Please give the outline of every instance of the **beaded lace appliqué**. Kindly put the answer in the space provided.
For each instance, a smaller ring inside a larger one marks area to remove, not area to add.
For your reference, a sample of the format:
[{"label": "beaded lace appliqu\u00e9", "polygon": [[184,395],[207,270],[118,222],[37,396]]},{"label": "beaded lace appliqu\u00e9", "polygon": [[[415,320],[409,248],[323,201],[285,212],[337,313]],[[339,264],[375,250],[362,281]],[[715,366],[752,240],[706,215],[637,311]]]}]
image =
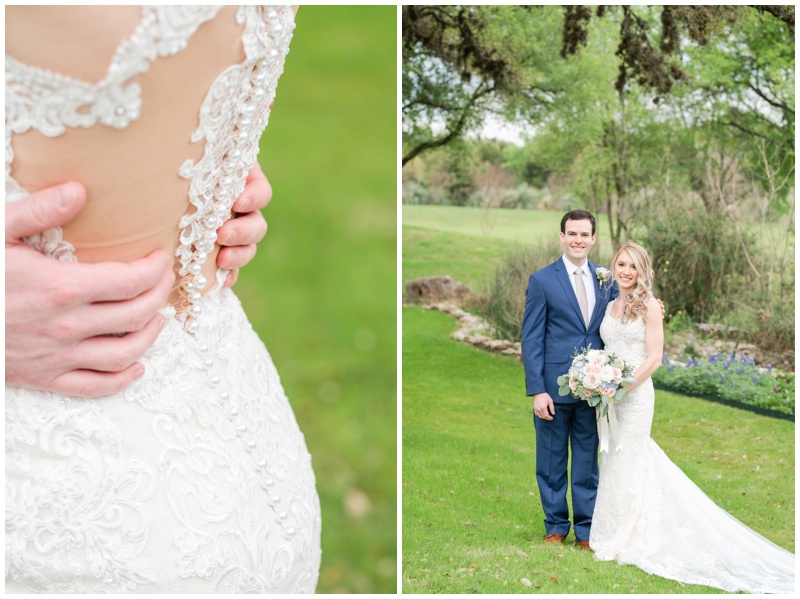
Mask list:
[{"label": "beaded lace appliqu\u00e9", "polygon": [[[185,302],[180,307],[187,331],[196,332],[201,292],[209,283],[200,272],[217,239],[216,231],[231,215],[231,205],[244,188],[247,172],[256,159],[259,139],[268,121],[269,105],[274,97],[294,26],[291,8],[244,6],[237,11],[237,23],[244,24],[243,43],[246,60],[225,70],[213,83],[200,109],[199,125],[191,137],[193,142],[205,141],[204,155],[195,163],[189,159],[180,167],[179,174],[190,181],[189,199],[192,209],[181,219],[179,245],[176,251],[181,267],[179,271]],[[94,84],[23,64],[6,55],[6,201],[18,200],[27,195],[10,174],[13,161],[12,136],[33,128],[47,136],[59,136],[69,127],[90,127],[97,124],[122,129],[140,117],[141,89],[131,78],[147,71],[154,60],[180,52],[198,27],[217,15],[221,7],[159,7],[143,7],[142,20],[131,37],[119,45],[104,80]],[[55,229],[26,239],[29,244],[49,256],[62,260],[74,260],[74,248],[62,239],[60,229]]]},{"label": "beaded lace appliqu\u00e9", "polygon": [[[189,303],[189,318],[185,325],[190,334],[197,330],[196,318],[202,310],[197,303],[208,281],[200,272],[217,238],[216,230],[230,217],[232,204],[244,188],[247,172],[256,159],[259,139],[268,121],[269,105],[274,97],[278,79],[283,70],[283,65],[293,27],[293,20],[285,12],[281,16],[275,8],[247,6],[240,8],[236,20],[241,24],[246,22],[243,42],[246,58],[244,62],[229,68],[214,81],[200,110],[200,124],[192,137],[193,143],[206,139],[205,153],[197,163],[187,160],[180,168],[180,176],[191,180],[189,199],[196,210],[181,219],[180,246],[176,252],[181,264],[180,275],[184,277],[182,285]],[[260,10],[267,10],[266,19],[258,19]],[[233,111],[235,120],[229,119]]]}]

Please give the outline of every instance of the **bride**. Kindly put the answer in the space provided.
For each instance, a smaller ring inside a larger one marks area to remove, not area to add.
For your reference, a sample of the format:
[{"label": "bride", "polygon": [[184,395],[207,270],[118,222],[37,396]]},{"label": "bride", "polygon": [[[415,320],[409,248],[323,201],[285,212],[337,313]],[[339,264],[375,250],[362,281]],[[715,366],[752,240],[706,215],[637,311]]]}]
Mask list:
[{"label": "bride", "polygon": [[146,373],[123,391],[92,401],[19,387],[6,387],[6,592],[313,592],[320,564],[320,510],[310,456],[268,352],[251,327],[233,291],[223,287],[227,271],[216,268],[216,231],[227,219],[253,165],[294,29],[294,12],[291,7],[135,6],[16,6],[6,8],[6,202],[63,180],[81,180],[89,195],[86,208],[70,224],[25,239],[28,244],[54,259],[85,262],[134,261],[160,248],[173,256],[174,285],[162,313],[167,317],[157,341],[141,360]]},{"label": "bride", "polygon": [[650,377],[660,364],[663,348],[662,314],[659,304],[651,295],[653,272],[650,260],[644,249],[631,242],[618,248],[612,262],[612,271],[619,290],[619,297],[608,305],[600,331],[607,351],[615,352],[634,367],[633,375],[637,382],[616,407],[618,422],[618,439],[610,431],[607,452],[602,452],[599,484],[589,543],[597,559],[635,565],[648,573],[686,583],[710,586],[732,592],[745,591],[752,593],[791,593],[794,589],[794,556],[750,529],[717,506],[670,460],[650,437],[654,405],[654,389]]}]

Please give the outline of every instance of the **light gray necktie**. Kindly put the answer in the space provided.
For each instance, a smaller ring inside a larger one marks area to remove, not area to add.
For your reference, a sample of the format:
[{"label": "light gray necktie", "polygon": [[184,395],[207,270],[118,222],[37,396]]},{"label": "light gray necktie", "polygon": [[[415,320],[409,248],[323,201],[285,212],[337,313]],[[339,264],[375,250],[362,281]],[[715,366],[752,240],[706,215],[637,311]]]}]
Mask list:
[{"label": "light gray necktie", "polygon": [[574,272],[576,279],[576,293],[578,301],[586,326],[588,327],[589,322],[588,307],[588,303],[585,286],[582,277],[582,269],[578,268]]}]

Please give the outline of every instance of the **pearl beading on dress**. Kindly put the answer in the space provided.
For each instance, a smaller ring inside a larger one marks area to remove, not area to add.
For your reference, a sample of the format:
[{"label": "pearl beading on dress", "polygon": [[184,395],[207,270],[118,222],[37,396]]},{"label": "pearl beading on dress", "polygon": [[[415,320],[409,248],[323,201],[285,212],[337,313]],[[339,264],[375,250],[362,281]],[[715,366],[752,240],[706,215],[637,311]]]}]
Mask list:
[{"label": "pearl beading on dress", "polygon": [[[204,155],[197,163],[187,160],[178,171],[181,177],[191,180],[189,199],[195,209],[181,219],[179,245],[175,254],[179,261],[180,288],[183,296],[178,317],[183,320],[186,332],[197,334],[197,318],[203,311],[200,300],[210,283],[202,271],[217,242],[217,231],[231,216],[232,205],[244,189],[247,173],[257,157],[259,139],[269,119],[269,105],[273,99],[294,27],[293,14],[289,6],[241,6],[237,12],[236,21],[245,28],[242,39],[246,60],[228,68],[215,80],[201,106],[199,126],[191,137],[192,143],[206,139]],[[93,84],[21,63],[6,56],[7,107],[6,112],[6,202],[22,199],[28,194],[11,176],[13,134],[25,132],[32,128],[49,137],[59,136],[69,127],[90,127],[98,123],[122,130],[141,117],[141,87],[130,79],[147,71],[154,60],[180,52],[200,25],[216,16],[221,7],[143,7],[142,21],[129,39],[121,43],[103,81]],[[61,228],[55,228],[27,239],[28,244],[47,255],[63,261],[75,261],[74,248],[62,238]],[[240,107],[233,121],[229,121],[227,108],[233,101]],[[236,98],[229,97],[231,88],[239,89]]]},{"label": "pearl beading on dress", "polygon": [[[276,81],[283,69],[286,49],[293,30],[293,19],[284,11],[292,9],[283,6],[283,15],[274,7],[266,7],[266,20],[249,19],[260,7],[241,7],[236,20],[246,24],[244,43],[246,59],[241,64],[232,66],[215,81],[208,93],[200,112],[200,125],[191,138],[193,142],[206,139],[205,153],[196,164],[189,159],[182,165],[179,174],[192,181],[190,200],[196,210],[181,219],[180,246],[176,252],[181,264],[179,274],[184,278],[181,284],[185,299],[185,330],[191,334],[197,334],[197,318],[202,312],[201,293],[209,284],[202,272],[203,265],[214,250],[218,229],[230,218],[233,203],[243,190],[249,168],[256,161],[259,139],[269,119],[269,105],[274,97]],[[240,107],[232,121],[220,122],[219,115],[225,113],[224,106],[231,101]],[[229,96],[231,88],[239,90],[234,99]],[[250,25],[260,22],[261,28]]]},{"label": "pearl beading on dress", "polygon": [[295,524],[294,519],[283,504],[283,498],[279,494],[272,492],[275,485],[275,474],[271,469],[271,463],[267,460],[264,448],[260,447],[254,431],[249,427],[246,419],[239,409],[233,402],[228,391],[215,392],[222,380],[220,375],[216,374],[214,368],[214,360],[210,357],[211,349],[208,343],[202,342],[198,346],[199,353],[208,357],[203,359],[202,367],[206,374],[208,387],[214,389],[216,405],[225,415],[229,423],[245,449],[251,457],[259,474],[259,485],[265,492],[269,493],[269,504],[272,510],[274,520],[281,530],[282,536],[287,541],[292,539],[296,534],[296,528],[287,524]]}]

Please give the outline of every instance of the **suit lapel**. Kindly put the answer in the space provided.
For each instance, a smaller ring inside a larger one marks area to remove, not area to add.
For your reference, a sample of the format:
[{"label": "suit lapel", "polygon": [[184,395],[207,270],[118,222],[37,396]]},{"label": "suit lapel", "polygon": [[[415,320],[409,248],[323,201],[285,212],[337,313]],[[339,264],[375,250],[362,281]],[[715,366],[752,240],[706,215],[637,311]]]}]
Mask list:
[{"label": "suit lapel", "polygon": [[560,258],[555,264],[557,278],[564,292],[573,308],[580,323],[584,323],[583,318],[578,301],[567,271],[564,264],[563,259]]}]

